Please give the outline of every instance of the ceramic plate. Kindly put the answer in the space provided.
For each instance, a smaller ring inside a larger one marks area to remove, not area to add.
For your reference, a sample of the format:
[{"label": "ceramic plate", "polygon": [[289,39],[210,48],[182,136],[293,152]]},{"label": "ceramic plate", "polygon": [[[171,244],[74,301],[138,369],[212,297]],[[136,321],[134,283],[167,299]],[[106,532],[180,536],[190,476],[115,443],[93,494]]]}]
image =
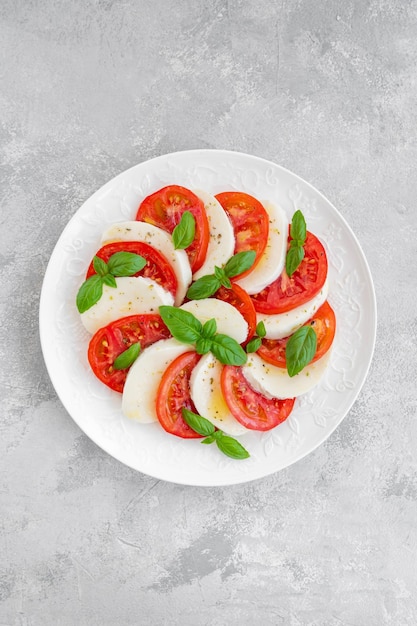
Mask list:
[{"label": "ceramic plate", "polygon": [[[54,387],[65,408],[85,434],[110,455],[134,469],[159,479],[182,484],[208,486],[236,484],[260,478],[283,469],[305,456],[326,440],[350,410],[366,378],[374,350],[376,327],[376,307],[373,283],[365,257],[355,236],[341,215],[323,195],[295,174],[269,161],[241,153],[212,150],[193,150],[165,155],[140,164],[124,172],[106,184],[85,202],[66,226],[52,254],[44,279],[40,305],[40,332],[43,355]],[[239,190],[281,205],[290,219],[296,208],[303,211],[309,229],[318,236],[326,247],[329,263],[329,301],[337,316],[337,329],[330,365],[321,384],[309,393],[297,399],[292,413],[286,422],[266,433],[251,433],[239,438],[252,455],[247,461],[237,461],[224,456],[213,446],[202,446],[198,440],[183,440],[168,434],[157,424],[140,425],[124,418],[121,411],[121,396],[100,383],[91,372],[87,359],[88,335],[81,324],[75,304],[76,295],[92,257],[99,248],[102,231],[114,222],[134,219],[138,205],[146,195],[170,183],[208,191],[213,194],[228,190]]]}]

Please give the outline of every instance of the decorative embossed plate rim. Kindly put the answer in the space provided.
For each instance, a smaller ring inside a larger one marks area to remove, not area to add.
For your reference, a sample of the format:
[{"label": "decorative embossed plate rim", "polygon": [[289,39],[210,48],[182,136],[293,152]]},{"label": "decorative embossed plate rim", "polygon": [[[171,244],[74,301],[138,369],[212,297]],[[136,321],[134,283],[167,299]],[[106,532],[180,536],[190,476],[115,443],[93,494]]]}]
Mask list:
[{"label": "decorative embossed plate rim", "polygon": [[[193,150],[164,155],[139,164],[115,177],[95,193],[84,203],[66,226],[53,251],[45,274],[40,303],[40,334],[43,353],[51,380],[63,405],[84,433],[106,452],[133,469],[166,481],[189,485],[212,486],[236,484],[264,477],[285,468],[310,453],[328,438],[350,410],[365,381],[373,355],[376,330],[376,300],[369,267],[357,239],[343,217],[321,193],[298,176],[274,163],[255,156],[223,150]],[[198,440],[182,440],[167,434],[157,424],[141,425],[127,420],[122,416],[120,397],[96,380],[89,367],[86,354],[89,336],[81,325],[75,305],[75,297],[89,262],[99,246],[102,230],[113,222],[134,218],[138,204],[149,193],[167,184],[178,184],[215,193],[235,189],[252,194],[261,200],[279,203],[290,217],[298,207],[305,215],[309,229],[319,236],[326,247],[329,261],[330,301],[337,315],[337,329],[330,366],[320,385],[297,400],[293,412],[287,421],[272,431],[265,433],[250,433],[240,438],[252,456],[247,461],[234,461],[220,454],[214,446],[202,446]]]}]

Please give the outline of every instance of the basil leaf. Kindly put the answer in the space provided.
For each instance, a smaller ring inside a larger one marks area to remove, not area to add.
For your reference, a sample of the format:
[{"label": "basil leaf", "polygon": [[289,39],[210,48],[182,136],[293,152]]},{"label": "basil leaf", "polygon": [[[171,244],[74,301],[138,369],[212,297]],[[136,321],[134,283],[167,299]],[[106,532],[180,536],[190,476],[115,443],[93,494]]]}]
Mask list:
[{"label": "basil leaf", "polygon": [[306,222],[304,217],[301,211],[297,210],[293,215],[290,229],[290,234],[291,238],[297,242],[297,246],[301,246],[305,243],[306,237]]},{"label": "basil leaf", "polygon": [[286,261],[286,271],[289,277],[294,273],[301,263],[304,257],[304,248],[301,246],[292,246],[292,244],[287,252]]},{"label": "basil leaf", "polygon": [[287,343],[286,350],[286,365],[289,376],[292,377],[299,373],[312,359],[316,351],[317,343],[317,337],[315,332],[309,324],[298,329],[290,338]]},{"label": "basil leaf", "polygon": [[137,358],[141,350],[141,346],[139,342],[136,342],[120,354],[115,360],[113,364],[113,368],[117,370],[128,369],[126,368],[130,367]]},{"label": "basil leaf", "polygon": [[214,270],[214,274],[215,276],[225,288],[230,289],[231,289],[232,285],[230,280],[226,274],[223,268],[222,268],[215,266]]},{"label": "basil leaf", "polygon": [[221,284],[219,280],[213,275],[207,275],[202,277],[193,283],[189,288],[187,292],[187,298],[196,300],[206,298],[212,295],[220,288]]},{"label": "basil leaf", "polygon": [[203,436],[208,437],[213,435],[215,431],[215,427],[205,418],[183,407],[182,410],[182,416],[184,420],[194,431]]},{"label": "basil leaf", "polygon": [[217,266],[215,266],[214,269],[214,274],[217,279],[221,282],[224,278],[226,275],[223,269]]},{"label": "basil leaf", "polygon": [[220,437],[216,437],[216,444],[220,451],[227,456],[233,459],[244,459],[249,458],[250,454],[237,440],[227,435],[224,435]]},{"label": "basil leaf", "polygon": [[108,267],[109,272],[114,276],[132,276],[144,268],[146,264],[146,260],[141,256],[134,253],[121,251],[115,253],[109,258]]},{"label": "basil leaf", "polygon": [[195,219],[193,215],[190,211],[185,211],[182,215],[180,221],[174,229],[172,233],[172,237],[175,249],[184,249],[188,247],[194,240],[195,234]]},{"label": "basil leaf", "polygon": [[256,254],[254,250],[250,250],[246,251],[240,252],[231,257],[227,262],[224,268],[225,274],[230,278],[238,275],[251,268],[255,260]]},{"label": "basil leaf", "polygon": [[197,354],[205,354],[211,350],[212,342],[211,338],[201,337],[196,341],[196,346],[195,346]]},{"label": "basil leaf", "polygon": [[249,341],[246,347],[246,352],[249,353],[255,352],[259,349],[262,344],[262,339],[259,337],[255,337]]},{"label": "basil leaf", "polygon": [[213,443],[216,439],[214,435],[210,435],[201,441],[202,444],[209,444]]},{"label": "basil leaf", "polygon": [[93,261],[93,266],[96,273],[101,276],[105,276],[109,272],[107,264],[104,260],[97,256],[94,256]]},{"label": "basil leaf", "polygon": [[207,320],[204,324],[202,329],[202,333],[203,337],[208,338],[210,338],[214,336],[217,330],[217,325],[216,320],[214,318]]},{"label": "basil leaf", "polygon": [[108,273],[102,277],[103,284],[105,284],[111,287],[115,288],[117,287],[117,283],[115,278],[112,274]]},{"label": "basil leaf", "polygon": [[89,309],[100,300],[103,290],[103,280],[101,276],[97,274],[94,274],[81,285],[76,297],[76,304],[80,315]]},{"label": "basil leaf", "polygon": [[263,321],[261,321],[257,324],[256,329],[256,333],[258,336],[258,337],[262,338],[266,336],[266,330],[265,325]]},{"label": "basil leaf", "polygon": [[230,279],[226,276],[225,275],[222,281],[221,280],[221,285],[225,287],[227,289],[231,289],[232,287],[232,285]]},{"label": "basil leaf", "polygon": [[174,338],[183,343],[194,343],[201,337],[202,329],[202,324],[193,314],[187,311],[171,306],[164,305],[159,307],[159,312],[164,322],[170,331]]},{"label": "basil leaf", "polygon": [[247,356],[245,352],[238,342],[229,336],[222,334],[216,334],[211,340],[212,343],[211,347],[211,351],[213,354],[221,363],[231,365],[236,365],[236,366],[245,364],[247,360]]}]

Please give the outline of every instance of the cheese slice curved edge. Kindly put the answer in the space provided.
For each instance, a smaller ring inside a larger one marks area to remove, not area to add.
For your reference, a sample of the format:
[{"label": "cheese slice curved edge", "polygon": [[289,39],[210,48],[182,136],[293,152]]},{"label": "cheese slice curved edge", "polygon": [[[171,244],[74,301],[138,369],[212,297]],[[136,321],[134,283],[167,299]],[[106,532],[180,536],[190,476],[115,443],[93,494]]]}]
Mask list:
[{"label": "cheese slice curved edge", "polygon": [[277,367],[268,363],[256,354],[249,354],[247,362],[243,367],[243,374],[252,387],[267,397],[284,399],[297,397],[309,391],[319,383],[326,371],[331,355],[331,349],[317,361],[306,366],[300,373],[293,377],[290,377],[286,369]]},{"label": "cheese slice curved edge", "polygon": [[221,390],[221,373],[224,366],[210,353],[203,355],[193,370],[190,379],[190,385],[191,397],[199,414],[204,417],[215,426],[227,434],[233,436],[241,435],[249,431],[234,418],[227,405]]},{"label": "cheese slice curved edge", "polygon": [[162,253],[171,265],[177,278],[178,285],[175,300],[175,305],[178,306],[183,302],[187,290],[192,280],[192,275],[188,257],[185,250],[176,250],[172,241],[171,235],[158,227],[148,223],[139,221],[127,221],[113,224],[102,234],[102,245],[116,241],[138,241],[146,243],[152,246]]},{"label": "cheese slice curved edge", "polygon": [[171,338],[161,340],[147,347],[138,357],[129,370],[125,383],[122,396],[122,412],[128,418],[141,423],[149,423],[158,421],[156,411],[156,401],[158,388],[164,373],[173,360],[186,352],[193,350],[191,346],[181,343]]}]

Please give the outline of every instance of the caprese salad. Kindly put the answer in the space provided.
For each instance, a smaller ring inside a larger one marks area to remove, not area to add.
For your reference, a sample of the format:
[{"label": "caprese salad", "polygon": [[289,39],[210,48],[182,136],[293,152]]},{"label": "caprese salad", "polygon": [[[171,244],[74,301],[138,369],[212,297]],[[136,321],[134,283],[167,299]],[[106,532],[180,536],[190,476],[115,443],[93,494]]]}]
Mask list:
[{"label": "caprese salad", "polygon": [[215,195],[170,184],[143,199],[133,220],[116,223],[104,230],[100,246],[87,269],[85,280],[78,291],[76,303],[83,325],[92,336],[88,348],[88,361],[96,377],[121,397],[122,412],[127,418],[143,423],[158,422],[165,431],[181,438],[201,438],[204,444],[215,443],[221,452],[235,459],[247,458],[249,453],[236,438],[249,431],[267,431],[281,424],[291,413],[296,398],[312,389],[320,380],[327,367],[336,326],[335,314],[328,302],[327,259],[323,244],[307,228],[303,213],[297,209],[290,221],[280,206],[259,200],[244,192],[228,191]]}]

